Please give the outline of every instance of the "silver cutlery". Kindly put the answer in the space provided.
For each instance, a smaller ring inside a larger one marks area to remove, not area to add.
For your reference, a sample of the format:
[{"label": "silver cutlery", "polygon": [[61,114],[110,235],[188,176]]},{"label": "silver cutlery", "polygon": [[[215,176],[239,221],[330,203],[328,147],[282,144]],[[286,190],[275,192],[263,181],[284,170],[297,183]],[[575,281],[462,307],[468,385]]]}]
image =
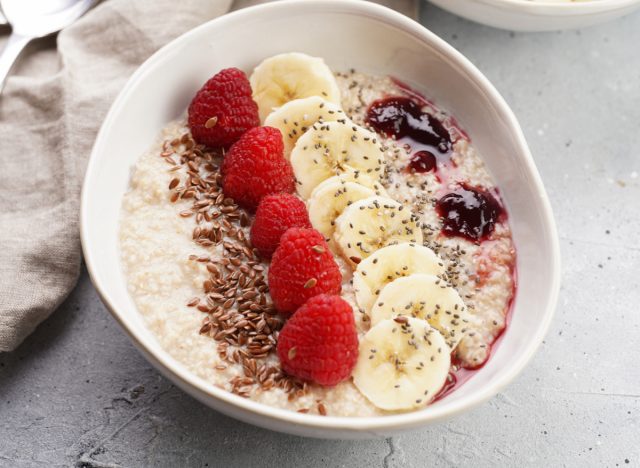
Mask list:
[{"label": "silver cutlery", "polygon": [[26,45],[33,39],[40,38],[59,31],[74,22],[96,3],[96,0],[0,0],[0,7],[7,21],[12,27],[11,34],[0,57],[0,94],[4,86],[5,82],[16,60]]}]

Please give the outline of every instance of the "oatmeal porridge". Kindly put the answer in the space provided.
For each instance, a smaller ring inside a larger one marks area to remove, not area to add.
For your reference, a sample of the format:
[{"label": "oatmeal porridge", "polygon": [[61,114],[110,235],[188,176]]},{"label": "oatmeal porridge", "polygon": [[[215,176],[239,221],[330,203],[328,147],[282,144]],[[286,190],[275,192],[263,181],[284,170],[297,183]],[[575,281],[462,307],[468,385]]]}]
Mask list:
[{"label": "oatmeal porridge", "polygon": [[454,389],[459,370],[479,368],[490,356],[491,346],[504,329],[515,288],[515,252],[506,212],[490,176],[470,139],[451,116],[391,77],[366,75],[354,71],[331,73],[322,60],[299,54],[285,54],[267,59],[255,69],[249,81],[238,69],[227,69],[214,76],[195,96],[186,116],[168,125],[151,148],[138,159],[122,207],[120,230],[121,259],[130,292],[141,315],[163,348],[193,373],[216,386],[258,402],[295,411],[343,416],[371,416],[420,408]]}]

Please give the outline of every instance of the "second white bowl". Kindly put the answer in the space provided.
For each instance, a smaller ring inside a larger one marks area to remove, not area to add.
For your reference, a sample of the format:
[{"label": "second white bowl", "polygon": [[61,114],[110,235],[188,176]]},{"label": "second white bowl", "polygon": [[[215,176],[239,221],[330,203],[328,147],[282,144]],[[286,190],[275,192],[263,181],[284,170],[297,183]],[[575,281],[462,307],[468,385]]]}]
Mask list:
[{"label": "second white bowl", "polygon": [[503,29],[518,31],[548,31],[586,27],[608,21],[625,15],[640,7],[640,0],[597,0],[574,2],[567,0],[537,0],[533,1],[525,0],[428,0],[434,4],[446,10],[476,22]]}]

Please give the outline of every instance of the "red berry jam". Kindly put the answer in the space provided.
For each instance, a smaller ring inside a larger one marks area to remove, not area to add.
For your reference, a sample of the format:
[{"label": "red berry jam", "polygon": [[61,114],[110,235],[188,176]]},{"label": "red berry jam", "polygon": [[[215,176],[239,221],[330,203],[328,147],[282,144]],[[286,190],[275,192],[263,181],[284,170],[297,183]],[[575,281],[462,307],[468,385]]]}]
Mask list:
[{"label": "red berry jam", "polygon": [[445,235],[463,237],[475,242],[487,238],[494,230],[496,223],[503,212],[502,206],[491,193],[477,188],[462,185],[456,190],[441,197],[436,203],[436,211],[443,219],[442,231]]},{"label": "red berry jam", "polygon": [[398,140],[409,139],[418,144],[429,146],[441,154],[445,154],[451,151],[452,144],[450,134],[440,121],[428,113],[422,111],[421,106],[409,97],[390,97],[374,101],[367,111],[366,122],[373,128],[389,137],[393,136]]},{"label": "red berry jam", "polygon": [[409,167],[412,172],[421,173],[430,172],[435,170],[437,166],[437,161],[436,156],[431,152],[426,150],[422,150],[413,154],[411,158],[409,163]]},{"label": "red berry jam", "polygon": [[457,386],[458,380],[455,372],[450,371],[444,384],[440,391],[436,395],[434,398],[434,402],[440,400],[452,392]]}]

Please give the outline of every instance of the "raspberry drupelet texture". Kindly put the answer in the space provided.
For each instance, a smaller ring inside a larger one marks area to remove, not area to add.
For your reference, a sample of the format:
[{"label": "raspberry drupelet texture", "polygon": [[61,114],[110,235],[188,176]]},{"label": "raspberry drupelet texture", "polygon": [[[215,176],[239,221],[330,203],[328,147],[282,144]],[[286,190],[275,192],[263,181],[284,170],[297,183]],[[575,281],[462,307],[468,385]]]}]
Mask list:
[{"label": "raspberry drupelet texture", "polygon": [[244,72],[236,68],[228,68],[221,71],[208,80],[197,93],[190,104],[188,111],[188,124],[194,139],[199,143],[207,146],[228,148],[235,142],[248,130],[259,125],[258,107],[252,98],[252,91],[248,80]]},{"label": "raspberry drupelet texture", "polygon": [[322,294],[310,299],[288,320],[279,334],[277,350],[283,370],[290,375],[326,386],[333,386],[349,378],[357,361],[358,355],[358,338],[352,308],[342,297]]},{"label": "raspberry drupelet texture", "polygon": [[249,130],[232,146],[224,158],[221,170],[223,177],[223,189],[226,195],[232,198],[239,204],[251,210],[255,210],[263,196],[283,192],[292,193],[295,187],[295,181],[291,164],[283,157],[283,143],[281,134],[279,130],[271,127],[257,127]]},{"label": "raspberry drupelet texture", "polygon": [[300,199],[294,195],[286,193],[265,196],[258,206],[250,234],[253,247],[257,248],[260,254],[264,258],[271,258],[280,241],[281,236],[288,228],[295,227],[312,228],[311,224],[305,203]]},{"label": "raspberry drupelet texture", "polygon": [[274,253],[268,275],[269,290],[276,309],[283,315],[288,315],[292,314],[311,297],[321,294],[339,294],[341,290],[342,277],[338,266],[322,234],[315,229],[301,228],[289,228],[280,239],[280,244]]}]

